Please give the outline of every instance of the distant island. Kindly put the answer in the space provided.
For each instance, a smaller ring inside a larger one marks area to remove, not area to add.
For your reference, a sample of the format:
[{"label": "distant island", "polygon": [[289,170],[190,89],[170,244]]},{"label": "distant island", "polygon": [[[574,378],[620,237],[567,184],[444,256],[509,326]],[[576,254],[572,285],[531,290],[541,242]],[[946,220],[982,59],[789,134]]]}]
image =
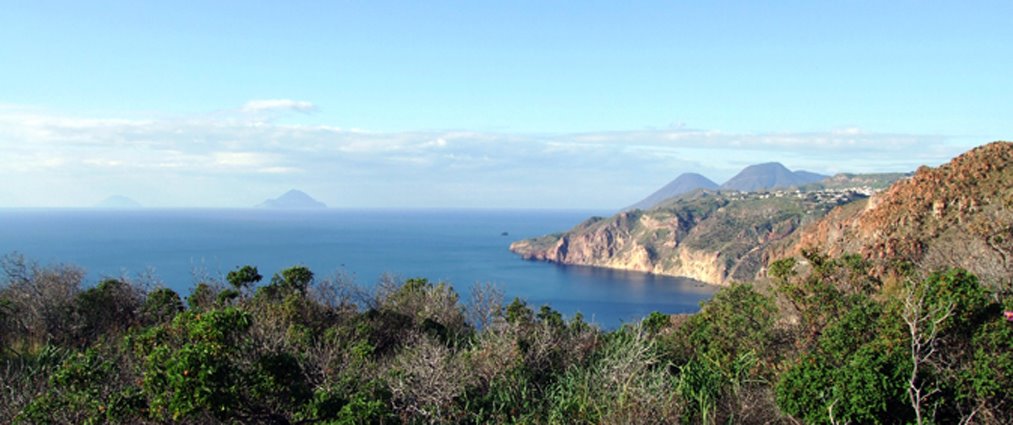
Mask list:
[{"label": "distant island", "polygon": [[120,195],[113,195],[105,199],[94,205],[94,208],[111,209],[131,209],[144,208],[141,204],[134,200],[128,197]]},{"label": "distant island", "polygon": [[327,205],[313,198],[309,195],[299,190],[293,189],[274,199],[269,199],[256,206],[256,208],[281,209],[317,209],[326,208]]}]

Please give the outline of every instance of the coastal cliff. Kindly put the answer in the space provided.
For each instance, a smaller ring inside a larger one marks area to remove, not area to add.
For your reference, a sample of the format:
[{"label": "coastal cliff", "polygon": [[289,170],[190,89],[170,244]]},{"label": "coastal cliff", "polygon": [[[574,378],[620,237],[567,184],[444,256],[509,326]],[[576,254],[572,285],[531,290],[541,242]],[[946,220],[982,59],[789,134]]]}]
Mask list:
[{"label": "coastal cliff", "polygon": [[509,249],[526,259],[564,264],[603,267],[693,278],[710,284],[725,285],[734,280],[750,280],[762,272],[771,251],[791,243],[796,230],[822,216],[835,207],[864,197],[854,192],[801,192],[793,191],[754,193],[707,191],[703,190],[675,198],[651,210],[625,211],[608,218],[594,217],[580,224],[568,232],[515,242]]},{"label": "coastal cliff", "polygon": [[[651,209],[625,211],[608,218],[594,217],[563,233],[515,242],[509,249],[526,259],[576,265],[604,267],[691,278],[717,285],[760,278],[770,261],[799,254],[806,249],[835,256],[847,253],[859,254],[873,265],[873,274],[886,275],[899,265],[911,264],[927,271],[947,267],[961,267],[1000,287],[1013,287],[1013,142],[994,142],[971,150],[938,167],[922,167],[913,174],[838,175],[812,187],[769,192],[719,192],[700,190],[671,199]],[[877,192],[876,186],[885,187],[884,181],[894,182],[885,190]]]}]

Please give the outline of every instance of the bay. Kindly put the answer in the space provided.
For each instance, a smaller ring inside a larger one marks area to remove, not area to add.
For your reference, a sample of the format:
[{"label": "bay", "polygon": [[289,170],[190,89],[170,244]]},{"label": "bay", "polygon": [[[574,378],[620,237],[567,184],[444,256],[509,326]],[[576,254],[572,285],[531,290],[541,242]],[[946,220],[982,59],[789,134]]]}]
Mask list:
[{"label": "bay", "polygon": [[155,275],[164,285],[185,295],[204,275],[219,278],[239,265],[255,265],[265,277],[292,265],[305,265],[321,278],[340,274],[368,287],[386,273],[403,278],[418,277],[449,282],[465,301],[475,283],[493,283],[510,299],[517,296],[536,309],[545,303],[568,316],[580,311],[587,319],[608,328],[638,320],[650,312],[683,313],[698,311],[699,303],[711,297],[715,288],[690,279],[659,276],[642,273],[524,261],[507,250],[512,241],[565,230],[602,211],[482,210],[392,210],[336,209],[297,211],[246,209],[173,209],[105,210],[83,209],[0,209],[0,254],[16,252],[42,264],[65,263],[85,268],[89,284],[106,277],[135,277],[146,272]]}]

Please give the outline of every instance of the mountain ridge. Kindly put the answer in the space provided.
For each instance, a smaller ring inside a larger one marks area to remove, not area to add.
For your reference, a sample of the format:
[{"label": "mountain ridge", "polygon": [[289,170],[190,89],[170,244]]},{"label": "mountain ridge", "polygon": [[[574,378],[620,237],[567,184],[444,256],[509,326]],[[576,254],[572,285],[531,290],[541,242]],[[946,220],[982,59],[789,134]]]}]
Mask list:
[{"label": "mountain ridge", "polygon": [[829,177],[803,170],[791,171],[779,162],[769,162],[748,166],[720,186],[720,190],[735,190],[748,192],[793,187],[817,182]]},{"label": "mountain ridge", "polygon": [[799,187],[823,181],[830,177],[824,175],[803,170],[791,171],[779,162],[769,162],[748,166],[724,183],[720,185],[700,174],[689,172],[681,174],[675,179],[649,195],[645,198],[623,209],[623,211],[637,209],[647,210],[658,206],[670,199],[699,189],[749,192],[764,191],[794,187]]}]

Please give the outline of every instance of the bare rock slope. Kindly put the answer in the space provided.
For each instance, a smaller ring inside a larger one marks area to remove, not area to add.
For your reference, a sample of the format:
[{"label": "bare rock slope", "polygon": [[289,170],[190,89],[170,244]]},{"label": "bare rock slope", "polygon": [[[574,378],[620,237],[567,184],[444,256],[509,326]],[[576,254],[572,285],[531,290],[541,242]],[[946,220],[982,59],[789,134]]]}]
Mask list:
[{"label": "bare rock slope", "polygon": [[914,263],[928,270],[946,266],[963,267],[994,283],[1009,285],[1013,269],[1013,144],[1008,142],[994,142],[971,150],[936,168],[922,167],[910,178],[901,180],[865,201],[835,210],[824,219],[800,232],[800,241],[794,250],[817,249],[830,254],[857,253],[877,264],[882,271],[899,261]]}]

